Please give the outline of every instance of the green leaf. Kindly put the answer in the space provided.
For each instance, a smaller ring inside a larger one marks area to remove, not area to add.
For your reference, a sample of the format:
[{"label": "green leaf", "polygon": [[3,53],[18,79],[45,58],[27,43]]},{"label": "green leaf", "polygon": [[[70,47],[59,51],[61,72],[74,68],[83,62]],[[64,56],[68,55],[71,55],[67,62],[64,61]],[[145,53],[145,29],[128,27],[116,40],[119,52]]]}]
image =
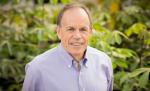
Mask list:
[{"label": "green leaf", "polygon": [[53,4],[57,4],[58,2],[58,0],[50,0],[50,3]]},{"label": "green leaf", "polygon": [[72,1],[70,0],[62,0],[60,1],[64,4],[70,3]]},{"label": "green leaf", "polygon": [[143,88],[147,85],[149,77],[149,72],[148,71],[144,73],[142,74],[144,75],[140,76],[139,82],[139,86]]},{"label": "green leaf", "polygon": [[97,45],[98,43],[97,48],[102,50],[105,51],[110,51],[110,46],[107,42],[103,41],[98,41]]},{"label": "green leaf", "polygon": [[148,45],[150,45],[150,39],[146,39],[145,41],[144,39],[144,43]]},{"label": "green leaf", "polygon": [[15,4],[18,4],[21,0],[13,0],[14,5]]},{"label": "green leaf", "polygon": [[128,73],[124,74],[123,74],[120,80],[120,84],[122,85],[125,81],[129,79]]},{"label": "green leaf", "polygon": [[115,39],[117,44],[121,44],[122,40],[119,34],[117,32],[114,36]]},{"label": "green leaf", "polygon": [[139,68],[141,69],[137,69],[128,75],[130,76],[128,77],[135,77],[142,73],[146,71],[145,69]]},{"label": "green leaf", "polygon": [[150,56],[150,51],[145,51],[143,54],[143,56],[148,57]]},{"label": "green leaf", "polygon": [[129,28],[130,29],[125,30],[125,34],[128,36],[131,36],[133,34],[138,34],[138,35],[142,33],[140,32],[146,30],[146,25],[145,25],[141,23],[136,23]]},{"label": "green leaf", "polygon": [[113,62],[112,65],[113,69],[116,69],[117,68],[117,64]]},{"label": "green leaf", "polygon": [[93,27],[96,31],[100,32],[104,31],[108,31],[106,28],[102,27],[99,23],[95,23],[94,25],[93,23]]},{"label": "green leaf", "polygon": [[125,12],[127,12],[129,14],[134,14],[138,12],[140,12],[141,8],[139,6],[131,5],[133,6],[129,6],[124,8]]},{"label": "green leaf", "polygon": [[9,0],[0,0],[0,5],[3,5],[9,2]]},{"label": "green leaf", "polygon": [[36,0],[38,1],[38,5],[39,3],[40,5],[44,3],[44,0]]},{"label": "green leaf", "polygon": [[116,48],[112,51],[112,55],[116,57],[122,58],[133,57],[137,55],[135,52],[130,49],[124,48]]},{"label": "green leaf", "polygon": [[128,66],[126,61],[122,59],[118,59],[114,61],[118,66],[124,68],[128,68]]},{"label": "green leaf", "polygon": [[124,84],[126,85],[123,85],[122,91],[132,91],[132,89],[133,87],[131,86],[134,86],[128,83]]}]

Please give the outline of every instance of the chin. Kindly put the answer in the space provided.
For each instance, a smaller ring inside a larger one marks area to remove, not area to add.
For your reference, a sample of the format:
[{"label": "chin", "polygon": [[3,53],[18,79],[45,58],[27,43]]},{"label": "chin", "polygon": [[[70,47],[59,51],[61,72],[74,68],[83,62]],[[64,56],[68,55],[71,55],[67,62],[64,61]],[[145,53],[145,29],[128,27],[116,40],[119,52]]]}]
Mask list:
[{"label": "chin", "polygon": [[79,49],[74,49],[74,51],[73,49],[71,53],[75,55],[80,55],[84,53],[84,50],[82,49],[83,50]]}]

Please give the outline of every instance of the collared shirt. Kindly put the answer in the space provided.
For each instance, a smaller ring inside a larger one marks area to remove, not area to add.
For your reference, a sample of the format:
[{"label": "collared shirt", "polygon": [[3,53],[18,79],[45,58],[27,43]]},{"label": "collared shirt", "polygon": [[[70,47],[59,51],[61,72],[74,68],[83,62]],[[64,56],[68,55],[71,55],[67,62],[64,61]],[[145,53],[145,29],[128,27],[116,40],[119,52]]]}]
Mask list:
[{"label": "collared shirt", "polygon": [[94,48],[88,46],[86,50],[85,56],[82,61],[81,59],[80,66],[80,70],[78,69],[76,61],[73,60],[73,59],[62,46],[63,45],[59,44],[58,47],[51,49],[40,55],[36,57],[31,62],[26,65],[26,74],[25,79],[23,85],[22,91],[112,91],[112,80],[113,74],[111,61],[109,57],[104,53]]}]

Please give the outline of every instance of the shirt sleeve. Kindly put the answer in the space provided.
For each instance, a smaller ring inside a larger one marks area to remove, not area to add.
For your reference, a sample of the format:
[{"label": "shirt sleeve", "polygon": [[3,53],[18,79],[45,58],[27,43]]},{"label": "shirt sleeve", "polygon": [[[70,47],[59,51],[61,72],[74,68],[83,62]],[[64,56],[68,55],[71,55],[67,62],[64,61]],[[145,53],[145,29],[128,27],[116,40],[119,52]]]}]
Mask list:
[{"label": "shirt sleeve", "polygon": [[38,84],[37,80],[38,82],[37,78],[38,80],[38,75],[36,75],[37,73],[35,69],[35,67],[33,67],[28,64],[27,64],[25,68],[26,75],[25,76],[24,83],[23,84],[22,91],[37,91],[39,90],[35,88],[39,87],[37,86]]},{"label": "shirt sleeve", "polygon": [[108,91],[113,91],[113,73],[112,62],[110,58],[108,56],[108,66],[107,73],[108,85]]}]

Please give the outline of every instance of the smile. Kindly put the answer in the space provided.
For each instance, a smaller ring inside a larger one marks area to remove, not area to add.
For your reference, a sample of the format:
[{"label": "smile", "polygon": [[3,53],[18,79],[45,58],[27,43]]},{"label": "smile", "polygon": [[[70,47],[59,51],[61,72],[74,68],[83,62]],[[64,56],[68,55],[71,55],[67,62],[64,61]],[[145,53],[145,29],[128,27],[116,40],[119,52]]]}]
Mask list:
[{"label": "smile", "polygon": [[79,46],[83,45],[83,43],[69,43],[73,46]]}]

